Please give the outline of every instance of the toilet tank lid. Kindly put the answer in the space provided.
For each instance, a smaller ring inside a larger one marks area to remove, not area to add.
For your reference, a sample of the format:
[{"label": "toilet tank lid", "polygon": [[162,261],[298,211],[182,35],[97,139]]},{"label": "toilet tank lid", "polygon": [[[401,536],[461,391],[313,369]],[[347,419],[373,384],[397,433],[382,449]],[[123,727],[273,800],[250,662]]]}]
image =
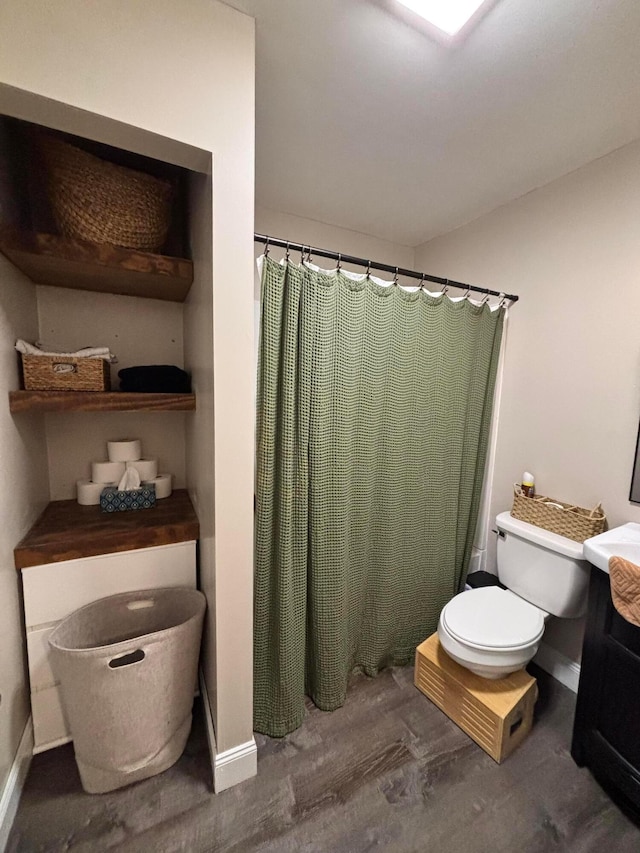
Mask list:
[{"label": "toilet tank lid", "polygon": [[512,517],[508,510],[499,514],[496,519],[496,523],[498,530],[511,533],[521,538],[547,548],[559,554],[578,560],[584,560],[583,544],[529,523]]}]

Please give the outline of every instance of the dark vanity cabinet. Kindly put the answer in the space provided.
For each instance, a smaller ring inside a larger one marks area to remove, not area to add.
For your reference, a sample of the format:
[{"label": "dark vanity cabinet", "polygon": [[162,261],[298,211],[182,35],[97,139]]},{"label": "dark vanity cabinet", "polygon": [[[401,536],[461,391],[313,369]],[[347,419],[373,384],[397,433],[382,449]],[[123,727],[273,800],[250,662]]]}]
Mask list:
[{"label": "dark vanity cabinet", "polygon": [[579,766],[586,766],[615,802],[636,821],[640,823],[640,629],[625,620],[614,608],[611,597],[609,575],[592,566],[590,583],[588,617],[584,641],[571,754]]}]

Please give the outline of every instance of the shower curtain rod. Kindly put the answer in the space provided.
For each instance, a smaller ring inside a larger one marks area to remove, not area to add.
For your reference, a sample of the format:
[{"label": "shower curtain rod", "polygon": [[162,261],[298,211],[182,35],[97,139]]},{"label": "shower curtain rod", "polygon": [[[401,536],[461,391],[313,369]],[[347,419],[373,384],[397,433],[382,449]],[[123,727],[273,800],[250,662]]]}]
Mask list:
[{"label": "shower curtain rod", "polygon": [[394,274],[395,277],[401,276],[423,281],[428,281],[442,285],[444,290],[450,287],[481,293],[487,297],[496,296],[514,303],[520,299],[517,295],[504,293],[474,285],[390,265],[336,252],[289,241],[260,234],[254,232],[254,242],[264,243],[266,252],[270,246],[285,248],[288,252],[293,250],[335,260],[340,264],[347,263],[358,266],[366,267],[368,271],[372,269]]}]

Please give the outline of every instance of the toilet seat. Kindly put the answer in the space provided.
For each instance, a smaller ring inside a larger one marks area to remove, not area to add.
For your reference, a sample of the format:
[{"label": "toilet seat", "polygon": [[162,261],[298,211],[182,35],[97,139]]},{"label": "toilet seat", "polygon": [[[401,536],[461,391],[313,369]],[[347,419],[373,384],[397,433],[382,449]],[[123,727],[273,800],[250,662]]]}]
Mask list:
[{"label": "toilet seat", "polygon": [[546,613],[508,590],[494,587],[469,590],[456,595],[441,611],[438,627],[438,635],[444,651],[455,661],[475,674],[487,679],[499,679],[525,666],[536,654],[544,632]]},{"label": "toilet seat", "polygon": [[541,639],[545,628],[543,611],[510,592],[497,587],[484,587],[457,594],[445,607],[441,614],[441,621],[448,634],[461,644],[480,651],[495,652],[511,652],[530,647]]}]

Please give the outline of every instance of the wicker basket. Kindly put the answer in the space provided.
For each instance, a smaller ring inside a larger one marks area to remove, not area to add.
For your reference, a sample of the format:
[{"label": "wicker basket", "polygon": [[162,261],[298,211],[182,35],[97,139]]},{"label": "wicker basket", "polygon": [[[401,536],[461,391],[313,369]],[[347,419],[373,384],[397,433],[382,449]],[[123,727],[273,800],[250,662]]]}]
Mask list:
[{"label": "wicker basket", "polygon": [[48,194],[57,226],[63,235],[96,243],[107,243],[140,250],[155,251],[165,242],[170,222],[171,183],[156,177],[110,163],[53,136],[43,135],[38,138],[47,174]]},{"label": "wicker basket", "polygon": [[110,364],[103,358],[81,358],[62,356],[39,356],[21,355],[24,389],[29,390],[105,391],[110,390]]},{"label": "wicker basket", "polygon": [[515,518],[545,529],[573,540],[579,542],[603,532],[606,526],[606,517],[602,510],[601,505],[592,510],[582,508],[540,495],[530,498],[525,496],[521,493],[519,484],[515,484],[513,506],[510,514]]}]

